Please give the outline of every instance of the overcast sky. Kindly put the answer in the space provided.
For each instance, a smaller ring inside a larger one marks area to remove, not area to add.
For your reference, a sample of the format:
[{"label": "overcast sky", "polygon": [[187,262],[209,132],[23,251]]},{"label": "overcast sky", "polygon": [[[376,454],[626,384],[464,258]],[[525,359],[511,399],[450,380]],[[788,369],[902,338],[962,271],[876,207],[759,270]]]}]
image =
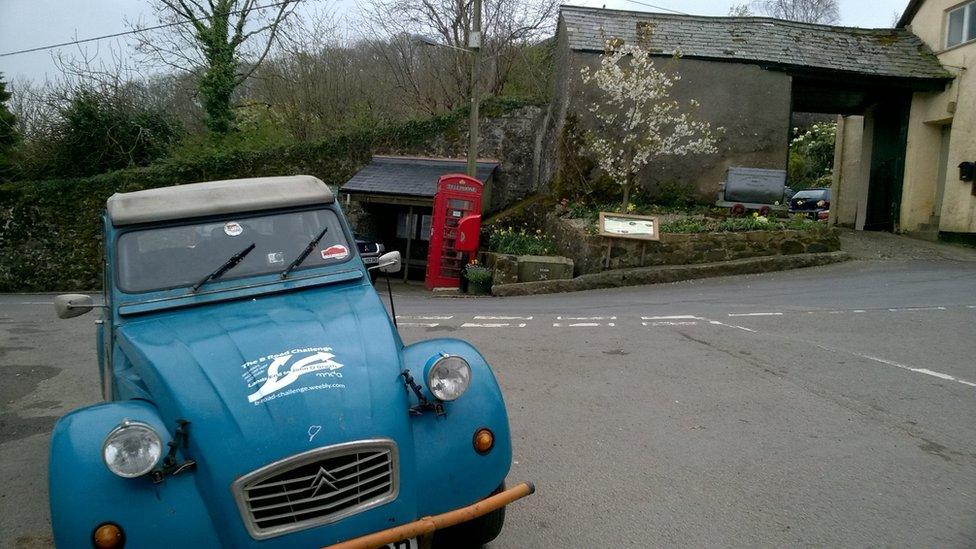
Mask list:
[{"label": "overcast sky", "polygon": [[[127,22],[150,19],[149,0],[0,0],[0,53],[46,45],[119,32],[127,29]],[[570,4],[647,11],[657,11],[646,4],[698,15],[727,15],[730,6],[744,0],[563,0]],[[842,25],[864,27],[889,27],[896,13],[900,14],[909,0],[839,0]],[[53,50],[0,57],[0,71],[10,80],[28,79],[39,81],[56,76],[56,70],[52,57]],[[86,45],[89,55],[95,53],[106,56],[111,48],[128,53],[130,46],[125,40],[115,39]],[[339,15],[355,16],[356,0],[319,0]],[[60,50],[66,54],[78,54],[76,46]]]}]

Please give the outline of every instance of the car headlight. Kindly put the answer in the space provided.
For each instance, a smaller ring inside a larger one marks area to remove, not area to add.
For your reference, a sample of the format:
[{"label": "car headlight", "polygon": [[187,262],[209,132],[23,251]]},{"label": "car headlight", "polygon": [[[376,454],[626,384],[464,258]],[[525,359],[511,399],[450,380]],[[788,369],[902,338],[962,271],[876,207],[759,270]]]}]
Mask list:
[{"label": "car headlight", "polygon": [[156,466],[162,454],[162,444],[159,434],[150,426],[141,422],[124,420],[121,424],[111,431],[106,438],[102,450],[102,457],[107,468],[113,473],[124,478],[133,478],[146,474]]},{"label": "car headlight", "polygon": [[469,387],[471,376],[471,369],[466,360],[459,356],[443,354],[432,358],[428,363],[426,376],[427,385],[433,395],[441,401],[452,401],[460,397]]}]

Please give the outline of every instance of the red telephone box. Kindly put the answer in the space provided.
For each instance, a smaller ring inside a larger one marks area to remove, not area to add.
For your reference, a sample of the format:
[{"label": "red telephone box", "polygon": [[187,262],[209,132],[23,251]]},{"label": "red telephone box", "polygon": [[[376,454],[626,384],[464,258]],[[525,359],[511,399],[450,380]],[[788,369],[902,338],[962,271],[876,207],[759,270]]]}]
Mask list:
[{"label": "red telephone box", "polygon": [[479,180],[460,174],[449,174],[439,177],[437,191],[434,198],[425,284],[427,289],[459,286],[461,269],[463,265],[462,251],[457,248],[461,219],[471,215],[480,215],[483,186]]}]

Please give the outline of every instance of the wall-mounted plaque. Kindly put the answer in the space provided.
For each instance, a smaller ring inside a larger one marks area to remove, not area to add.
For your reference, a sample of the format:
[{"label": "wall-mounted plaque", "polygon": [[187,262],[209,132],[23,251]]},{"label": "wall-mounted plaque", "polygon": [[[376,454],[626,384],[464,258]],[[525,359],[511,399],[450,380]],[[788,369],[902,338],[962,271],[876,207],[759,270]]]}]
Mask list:
[{"label": "wall-mounted plaque", "polygon": [[599,213],[599,234],[604,237],[659,241],[659,222],[657,217],[603,212]]}]

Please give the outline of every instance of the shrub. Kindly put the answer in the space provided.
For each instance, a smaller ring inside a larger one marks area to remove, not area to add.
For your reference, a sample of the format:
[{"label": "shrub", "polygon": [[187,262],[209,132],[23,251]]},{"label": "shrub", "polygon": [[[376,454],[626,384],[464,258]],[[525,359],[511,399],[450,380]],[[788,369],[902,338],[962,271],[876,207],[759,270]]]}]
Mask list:
[{"label": "shrub", "polygon": [[[698,200],[697,190],[691,185],[686,183],[668,182],[657,184],[650,192],[651,197],[656,205],[675,208],[686,208],[693,207]],[[638,203],[640,200],[639,195],[635,199]]]},{"label": "shrub", "polygon": [[629,205],[624,213],[621,203],[590,202],[583,200],[571,201],[567,198],[560,202],[569,218],[584,219],[596,223],[600,212],[611,212],[644,215],[657,215],[672,214],[695,215],[703,216],[712,213],[712,206],[683,202],[662,203],[645,199],[642,195],[635,193],[634,200]]},{"label": "shrub", "polygon": [[802,131],[798,128],[794,128],[794,137],[790,144],[790,150],[788,170],[788,177],[789,185],[795,189],[803,189],[824,185],[825,179],[828,185],[832,173],[837,124],[833,122],[814,124],[808,131]]},{"label": "shrub", "polygon": [[520,255],[549,255],[555,248],[555,242],[548,236],[543,234],[541,229],[534,232],[527,231],[524,227],[517,230],[510,227],[503,229],[496,229],[492,231],[489,237],[488,247],[490,251],[507,254]]},{"label": "shrub", "polygon": [[491,270],[481,265],[469,265],[465,271],[465,276],[470,283],[485,285],[490,284],[493,276]]},{"label": "shrub", "polygon": [[343,184],[370,159],[375,149],[406,151],[415,150],[466,120],[467,111],[462,109],[439,117],[354,128],[315,142],[259,147],[247,142],[208,148],[176,158],[161,160],[146,166],[114,171],[92,177],[0,183],[0,291],[94,290],[101,287],[100,216],[108,197],[117,192],[127,192],[191,182],[244,177],[297,174],[316,175],[335,189]]},{"label": "shrub", "polygon": [[43,136],[25,145],[23,153],[22,177],[32,178],[45,177],[82,177],[135,166],[143,166],[165,156],[182,134],[179,124],[160,109],[142,105],[121,95],[109,96],[84,88],[77,91],[67,104],[59,109],[59,121]]},{"label": "shrub", "polygon": [[675,220],[667,221],[661,223],[660,228],[660,233],[690,233],[709,232],[710,227],[706,220],[702,218],[688,217]]},{"label": "shrub", "polygon": [[16,119],[9,109],[7,103],[12,96],[10,92],[6,90],[6,83],[3,79],[2,74],[0,74],[0,181],[5,180],[12,172],[14,164],[12,157],[14,146],[20,142],[20,136],[16,128]]},{"label": "shrub", "polygon": [[730,217],[725,219],[718,223],[716,227],[718,231],[728,232],[741,231],[768,230],[774,228],[778,228],[779,223],[772,223],[768,217],[755,215],[747,217]]},{"label": "shrub", "polygon": [[715,229],[719,231],[731,232],[740,231],[773,230],[793,229],[798,230],[819,230],[828,228],[827,223],[819,223],[800,215],[784,220],[766,217],[754,212],[752,216],[744,217],[730,217],[723,220],[716,225]]},{"label": "shrub", "polygon": [[802,215],[797,215],[787,219],[782,219],[760,216],[756,212],[750,217],[730,217],[722,219],[715,219],[696,217],[689,217],[661,222],[660,233],[667,233],[734,232],[747,231],[768,230],[772,231],[788,229],[795,230],[828,230],[828,225],[824,223],[818,223]]},{"label": "shrub", "polygon": [[824,229],[829,226],[825,223],[817,222],[802,214],[796,214],[781,222],[781,224],[784,228],[791,229],[807,230]]}]

